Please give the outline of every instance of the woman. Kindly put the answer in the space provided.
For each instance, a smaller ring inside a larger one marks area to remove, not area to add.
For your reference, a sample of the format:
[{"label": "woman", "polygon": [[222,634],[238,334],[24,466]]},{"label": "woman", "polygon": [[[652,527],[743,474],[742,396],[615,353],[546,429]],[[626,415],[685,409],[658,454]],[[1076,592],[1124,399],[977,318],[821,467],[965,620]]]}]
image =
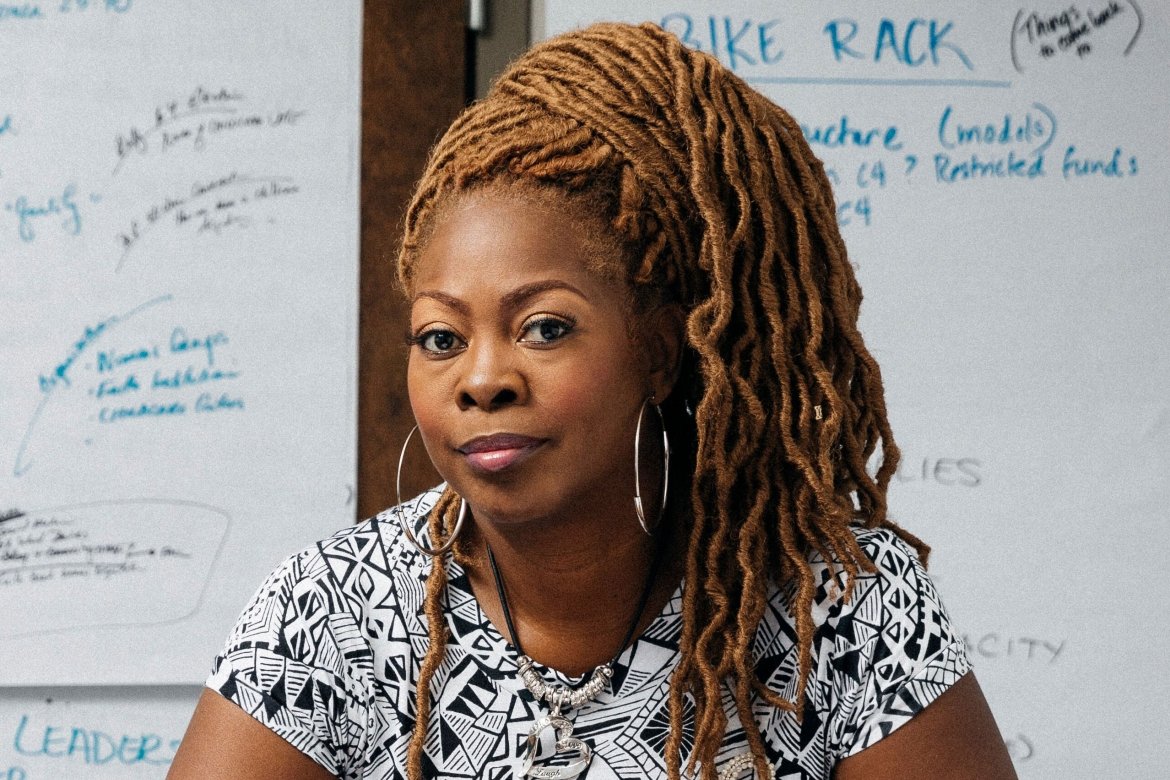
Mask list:
[{"label": "woman", "polygon": [[[409,395],[423,444],[447,485],[295,555],[271,576],[246,611],[216,666],[172,769],[171,777],[271,777],[804,778],[1012,778],[1014,771],[962,647],[921,564],[928,548],[886,518],[886,487],[898,460],[887,422],[879,370],[856,329],[861,296],[838,232],[830,186],[792,119],[710,58],[651,26],[600,25],[540,44],[516,63],[483,101],[467,109],[436,146],[408,213],[398,273],[411,303]],[[876,477],[865,467],[880,447]]]}]

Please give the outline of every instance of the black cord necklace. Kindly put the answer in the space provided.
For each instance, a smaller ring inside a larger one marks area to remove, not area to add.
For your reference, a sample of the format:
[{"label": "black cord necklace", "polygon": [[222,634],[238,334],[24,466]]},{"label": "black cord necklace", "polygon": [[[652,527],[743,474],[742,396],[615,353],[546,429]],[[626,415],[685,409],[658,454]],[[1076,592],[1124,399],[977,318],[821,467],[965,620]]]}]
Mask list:
[{"label": "black cord necklace", "polygon": [[[559,684],[548,685],[534,667],[534,662],[523,651],[511,614],[502,577],[490,546],[485,544],[489,562],[507,628],[513,645],[517,651],[520,677],[525,686],[538,702],[545,701],[550,705],[550,714],[539,718],[528,736],[523,764],[520,773],[521,777],[544,778],[548,780],[570,780],[585,770],[592,757],[592,748],[581,739],[572,736],[573,723],[561,713],[563,707],[578,707],[593,699],[608,686],[613,675],[613,665],[632,639],[652,592],[659,555],[657,547],[652,558],[646,582],[630,625],[613,659],[598,666],[585,684],[575,690]],[[572,760],[557,766],[534,766],[539,748],[539,736],[547,727],[556,731],[556,753],[550,758],[554,759],[562,753],[576,753]]]},{"label": "black cord necklace", "polygon": [[[490,546],[485,543],[489,563],[511,642],[520,656],[527,657],[522,648],[511,614],[502,577]],[[652,557],[646,581],[630,625],[618,649],[610,663],[614,663],[630,642],[634,635],[653,589],[658,558],[657,549]]]}]

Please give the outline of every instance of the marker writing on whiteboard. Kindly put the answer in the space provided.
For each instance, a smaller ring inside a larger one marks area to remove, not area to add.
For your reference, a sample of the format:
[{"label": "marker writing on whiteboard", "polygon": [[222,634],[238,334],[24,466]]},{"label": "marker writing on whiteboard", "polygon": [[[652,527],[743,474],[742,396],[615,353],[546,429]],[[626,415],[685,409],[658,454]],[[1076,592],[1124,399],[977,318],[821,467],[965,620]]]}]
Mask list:
[{"label": "marker writing on whiteboard", "polygon": [[[182,326],[174,326],[165,341],[136,342],[128,349],[116,345],[98,353],[95,368],[100,377],[88,391],[89,395],[103,404],[92,419],[102,424],[138,419],[183,417],[227,410],[245,410],[244,398],[223,391],[218,385],[233,382],[241,377],[241,372],[223,363],[225,357],[220,353],[232,343],[224,330],[210,328],[197,330]],[[216,386],[191,395],[175,392],[205,385]]]},{"label": "marker writing on whiteboard", "polygon": [[[192,616],[199,608],[208,582],[227,535],[231,517],[219,507],[176,499],[122,498],[64,506],[30,508],[22,518],[0,524],[0,602],[16,605],[16,620],[0,621],[0,639],[101,626],[156,625]],[[36,608],[63,587],[84,597],[55,600],[53,610]]]},{"label": "marker writing on whiteboard", "polygon": [[1058,128],[1057,118],[1054,112],[1042,103],[1034,102],[1029,109],[1022,111],[1005,111],[994,116],[969,117],[957,115],[954,106],[949,104],[942,110],[937,127],[937,136],[940,146],[950,151],[964,146],[999,147],[1013,146],[1028,154],[1042,154],[1052,143]]},{"label": "marker writing on whiteboard", "polygon": [[19,477],[28,471],[32,464],[26,454],[36,426],[47,404],[61,387],[71,387],[73,369],[79,359],[90,351],[95,343],[111,330],[154,306],[172,301],[173,295],[166,294],[149,300],[121,314],[111,316],[85,328],[83,333],[71,346],[63,359],[58,362],[51,371],[37,376],[41,398],[27,425],[25,433],[17,450],[13,468],[13,475]]},{"label": "marker writing on whiteboard", "polygon": [[0,5],[0,21],[13,20],[21,20],[38,19],[45,18],[40,6],[35,4],[26,3],[22,5]]},{"label": "marker writing on whiteboard", "polygon": [[903,143],[899,136],[899,127],[895,125],[864,126],[848,115],[842,114],[839,119],[823,124],[812,125],[801,123],[802,133],[811,146],[821,146],[828,148],[854,147],[859,148],[880,148],[892,151],[902,150]]},{"label": "marker writing on whiteboard", "polygon": [[725,62],[733,71],[746,66],[771,65],[780,61],[785,54],[772,30],[781,22],[777,19],[771,19],[760,22],[750,19],[710,16],[698,21],[687,13],[671,13],[661,18],[660,27],[675,34],[686,46],[709,53]]},{"label": "marker writing on whiteboard", "polygon": [[100,3],[95,0],[61,0],[57,10],[61,14],[72,13],[78,13],[97,8],[104,8],[105,11],[120,14],[126,13],[132,9],[134,0],[104,0],[104,3]]},{"label": "marker writing on whiteboard", "polygon": [[1073,179],[1086,177],[1121,178],[1138,175],[1139,169],[1137,157],[1125,153],[1121,147],[1117,147],[1104,154],[1086,154],[1078,150],[1076,146],[1071,145],[1066,148],[1062,163],[1062,174],[1065,179]]},{"label": "marker writing on whiteboard", "polygon": [[916,68],[926,65],[937,67],[957,61],[970,71],[976,70],[962,46],[954,41],[954,22],[949,20],[914,18],[907,20],[882,18],[872,36],[869,30],[863,30],[857,21],[847,18],[833,19],[822,30],[829,41],[834,59],[840,63],[845,58],[876,63],[891,62],[910,68]]},{"label": "marker writing on whiteboard", "polygon": [[253,212],[276,199],[298,194],[301,190],[291,177],[281,176],[254,175],[233,170],[229,173],[193,182],[187,192],[166,194],[153,201],[116,236],[116,242],[122,251],[114,271],[120,272],[132,250],[158,225],[168,225],[172,228],[192,229],[195,235],[207,233],[219,234],[228,228],[248,228],[255,222]]},{"label": "marker writing on whiteboard", "polygon": [[969,655],[980,658],[991,659],[1017,659],[1030,662],[1055,663],[1066,647],[1067,639],[1049,639],[1025,636],[1005,636],[995,632],[991,632],[980,635],[962,635]]},{"label": "marker writing on whiteboard", "polygon": [[82,335],[71,347],[64,359],[57,364],[51,372],[39,375],[38,380],[42,394],[48,395],[62,385],[70,386],[70,372],[78,359],[92,346],[95,341],[114,327],[123,323],[144,311],[162,303],[169,302],[173,299],[172,295],[166,294],[152,299],[122,314],[111,316],[91,326],[86,326]]},{"label": "marker writing on whiteboard", "polygon": [[[15,200],[4,204],[4,210],[12,214],[16,220],[18,237],[26,244],[37,239],[39,226],[46,223],[57,224],[66,235],[77,236],[82,232],[82,216],[75,184],[66,184],[59,194],[37,197],[26,195],[19,195]],[[91,194],[90,200],[95,203],[101,199],[95,194]]]},{"label": "marker writing on whiteboard", "polygon": [[23,714],[17,726],[11,743],[18,756],[61,759],[88,765],[115,765],[130,766],[142,764],[160,766],[170,764],[180,740],[165,738],[155,733],[118,734],[82,726],[34,723],[30,715]]},{"label": "marker writing on whiteboard", "polygon": [[176,98],[155,106],[153,112],[153,122],[144,130],[132,125],[125,133],[115,135],[115,148],[118,160],[112,173],[117,174],[126,158],[132,154],[145,155],[151,151],[153,140],[157,137],[160,143],[159,148],[164,151],[183,142],[190,142],[196,151],[202,151],[205,146],[205,127],[197,123],[193,126],[186,126],[184,122],[208,115],[231,115],[237,112],[235,104],[244,100],[244,96],[237,91],[225,88],[209,90],[200,85],[184,98]]},{"label": "marker writing on whiteboard", "polygon": [[229,133],[254,133],[296,127],[308,111],[293,107],[283,107],[268,111],[249,107],[247,98],[237,90],[224,87],[216,90],[198,86],[184,97],[176,97],[154,106],[151,118],[145,123],[133,125],[114,136],[114,146],[117,159],[112,172],[116,176],[130,156],[140,157],[156,153],[165,155],[177,151],[189,150],[198,153],[204,152],[214,137]]},{"label": "marker writing on whiteboard", "polygon": [[101,530],[88,523],[83,511],[72,514],[64,511],[27,515],[25,522],[10,528],[0,524],[0,587],[66,580],[88,579],[96,580],[136,573],[148,572],[151,568],[175,561],[191,559],[193,554],[187,549],[173,545],[139,541],[118,536],[103,535]]},{"label": "marker writing on whiteboard", "polygon": [[978,459],[969,457],[951,458],[922,457],[916,458],[907,457],[900,461],[895,472],[896,480],[901,483],[919,482],[971,488],[977,487],[983,483],[983,463]]},{"label": "marker writing on whiteboard", "polygon": [[1014,18],[1011,42],[1011,54],[1014,67],[1019,72],[1025,72],[1025,63],[1036,62],[1041,63],[1058,62],[1063,57],[1071,57],[1079,61],[1100,53],[1129,55],[1141,34],[1144,23],[1140,7],[1130,0],[1110,0],[1102,5],[1082,8],[1076,3],[1065,6],[1058,12],[1021,9]]},{"label": "marker writing on whiteboard", "polygon": [[60,0],[55,6],[34,2],[26,2],[22,4],[0,4],[0,21],[17,20],[36,20],[45,19],[51,13],[62,15],[74,15],[91,10],[104,9],[107,13],[124,14],[132,9],[133,0],[105,0],[101,2],[95,0]]}]

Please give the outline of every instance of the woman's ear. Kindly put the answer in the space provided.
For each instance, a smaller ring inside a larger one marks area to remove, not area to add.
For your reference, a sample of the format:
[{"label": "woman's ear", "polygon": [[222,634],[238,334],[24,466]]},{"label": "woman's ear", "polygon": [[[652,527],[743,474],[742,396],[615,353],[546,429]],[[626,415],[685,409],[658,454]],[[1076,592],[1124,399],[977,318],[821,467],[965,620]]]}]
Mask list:
[{"label": "woman's ear", "polygon": [[686,315],[681,305],[671,303],[659,306],[647,315],[647,325],[643,342],[650,370],[649,374],[650,388],[656,403],[660,403],[670,395],[679,377],[686,338]]}]

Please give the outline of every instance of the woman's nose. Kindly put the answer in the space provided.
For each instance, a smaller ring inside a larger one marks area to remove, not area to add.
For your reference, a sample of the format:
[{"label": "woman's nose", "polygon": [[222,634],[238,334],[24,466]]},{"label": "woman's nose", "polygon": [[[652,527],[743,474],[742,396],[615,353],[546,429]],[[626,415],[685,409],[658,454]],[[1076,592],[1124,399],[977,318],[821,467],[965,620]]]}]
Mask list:
[{"label": "woman's nose", "polygon": [[526,395],[526,385],[523,375],[516,367],[510,344],[501,344],[486,339],[469,345],[465,363],[467,370],[460,380],[457,396],[457,402],[461,410],[476,408],[486,411],[492,411],[511,404],[521,402]]}]

